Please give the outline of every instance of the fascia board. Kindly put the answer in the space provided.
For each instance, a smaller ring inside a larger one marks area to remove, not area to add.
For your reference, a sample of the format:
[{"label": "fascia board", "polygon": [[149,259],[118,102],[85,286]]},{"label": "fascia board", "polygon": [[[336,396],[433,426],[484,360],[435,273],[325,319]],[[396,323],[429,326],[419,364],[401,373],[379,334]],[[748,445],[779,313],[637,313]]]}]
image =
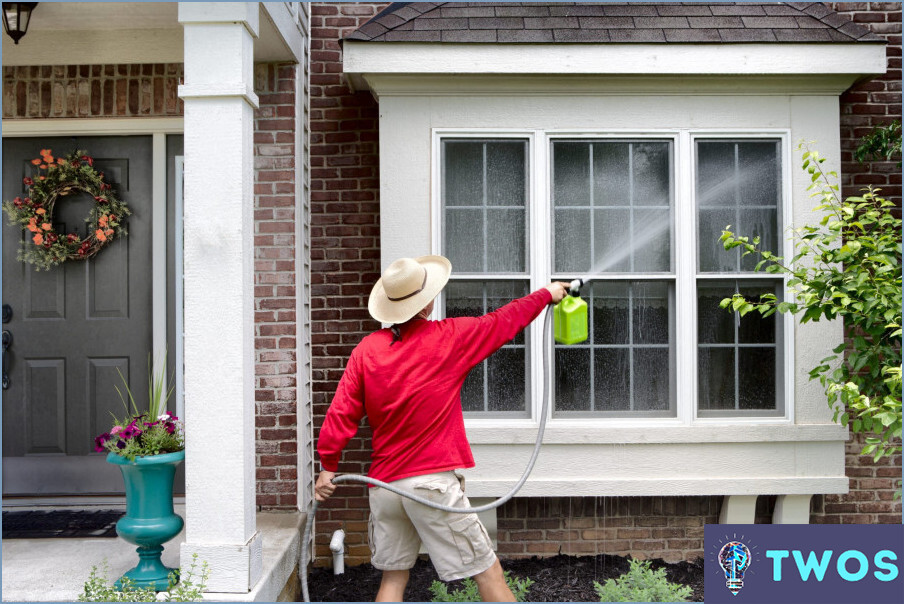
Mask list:
[{"label": "fascia board", "polygon": [[852,74],[863,76],[883,74],[886,70],[885,43],[829,44],[484,44],[440,43],[392,43],[345,40],[343,44],[343,71],[350,74],[514,74],[631,75],[779,75]]}]

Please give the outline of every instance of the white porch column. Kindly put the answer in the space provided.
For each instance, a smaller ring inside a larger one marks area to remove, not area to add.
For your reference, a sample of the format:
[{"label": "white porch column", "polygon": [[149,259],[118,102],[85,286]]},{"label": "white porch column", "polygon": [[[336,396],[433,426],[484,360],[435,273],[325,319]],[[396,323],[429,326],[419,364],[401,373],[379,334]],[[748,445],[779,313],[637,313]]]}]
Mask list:
[{"label": "white porch column", "polygon": [[258,31],[258,2],[179,3],[178,15],[184,29],[184,84],[178,90],[184,102],[185,163],[184,196],[184,323],[186,454],[186,540],[181,549],[181,565],[187,568],[194,553],[210,565],[209,592],[247,593],[262,576],[262,541],[256,527],[255,477],[253,315],[253,111],[259,103],[253,91],[253,50]]}]

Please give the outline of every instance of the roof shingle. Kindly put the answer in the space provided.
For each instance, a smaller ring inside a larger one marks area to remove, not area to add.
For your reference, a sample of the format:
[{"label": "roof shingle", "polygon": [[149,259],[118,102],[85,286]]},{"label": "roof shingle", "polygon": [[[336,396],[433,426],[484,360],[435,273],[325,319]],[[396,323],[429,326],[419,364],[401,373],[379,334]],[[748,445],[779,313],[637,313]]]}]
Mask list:
[{"label": "roof shingle", "polygon": [[371,41],[521,43],[623,43],[733,43],[756,42],[788,43],[829,42],[886,42],[880,36],[836,13],[823,4],[811,2],[715,3],[584,3],[580,2],[530,3],[493,2],[397,3],[390,5],[346,38],[350,40]]}]

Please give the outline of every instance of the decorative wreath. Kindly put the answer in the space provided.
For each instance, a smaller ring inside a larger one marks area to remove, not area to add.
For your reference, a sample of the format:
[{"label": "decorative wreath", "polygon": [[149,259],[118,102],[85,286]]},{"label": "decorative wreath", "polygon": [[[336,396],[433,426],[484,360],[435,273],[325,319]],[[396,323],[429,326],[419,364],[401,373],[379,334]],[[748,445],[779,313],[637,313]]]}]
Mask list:
[{"label": "decorative wreath", "polygon": [[[24,177],[23,182],[28,188],[28,196],[4,202],[3,206],[12,224],[18,224],[31,233],[19,250],[18,259],[35,265],[36,270],[43,269],[47,270],[68,260],[83,260],[94,256],[106,245],[118,237],[128,235],[122,221],[131,213],[126,204],[115,196],[111,185],[104,181],[104,174],[94,170],[94,160],[85,151],[77,150],[64,157],[54,159],[50,149],[41,149],[39,158],[30,161],[40,171],[32,177]],[[90,227],[84,240],[76,233],[58,234],[53,225],[54,206],[60,198],[79,191],[87,193],[96,201],[86,220]]]}]

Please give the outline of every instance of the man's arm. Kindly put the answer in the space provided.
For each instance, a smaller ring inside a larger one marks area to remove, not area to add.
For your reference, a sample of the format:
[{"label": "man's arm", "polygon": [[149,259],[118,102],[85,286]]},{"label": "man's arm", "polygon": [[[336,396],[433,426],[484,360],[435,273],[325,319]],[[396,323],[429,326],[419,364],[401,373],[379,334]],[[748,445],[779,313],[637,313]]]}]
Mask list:
[{"label": "man's arm", "polygon": [[526,296],[513,301],[495,311],[474,319],[456,319],[458,327],[462,329],[463,340],[462,355],[469,366],[475,366],[512,339],[538,316],[548,304],[560,302],[567,293],[569,284],[562,282],[553,282],[548,285]]},{"label": "man's arm", "polygon": [[352,353],[327,413],[319,435],[317,446],[320,457],[322,470],[315,486],[315,498],[319,501],[323,501],[331,495],[336,487],[331,482],[337,470],[342,451],[349,441],[356,433],[360,422],[365,412],[363,390],[361,383],[357,349]]}]

